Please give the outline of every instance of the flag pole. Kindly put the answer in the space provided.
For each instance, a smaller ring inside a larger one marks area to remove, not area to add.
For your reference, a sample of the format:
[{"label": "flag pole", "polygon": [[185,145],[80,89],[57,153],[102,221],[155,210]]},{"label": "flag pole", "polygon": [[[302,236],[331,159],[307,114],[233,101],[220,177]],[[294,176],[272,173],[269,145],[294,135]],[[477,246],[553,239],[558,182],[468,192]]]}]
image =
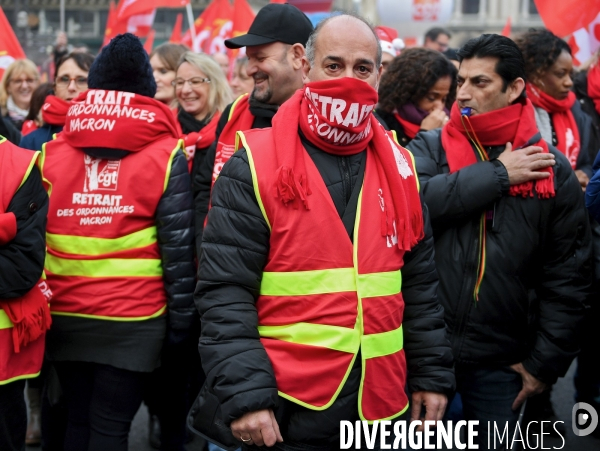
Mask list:
[{"label": "flag pole", "polygon": [[194,21],[193,12],[191,4],[191,0],[186,6],[187,16],[190,30],[190,34],[192,39],[192,50],[194,50],[196,39],[195,26]]},{"label": "flag pole", "polygon": [[65,28],[65,0],[60,0],[60,29],[62,32],[66,31]]}]

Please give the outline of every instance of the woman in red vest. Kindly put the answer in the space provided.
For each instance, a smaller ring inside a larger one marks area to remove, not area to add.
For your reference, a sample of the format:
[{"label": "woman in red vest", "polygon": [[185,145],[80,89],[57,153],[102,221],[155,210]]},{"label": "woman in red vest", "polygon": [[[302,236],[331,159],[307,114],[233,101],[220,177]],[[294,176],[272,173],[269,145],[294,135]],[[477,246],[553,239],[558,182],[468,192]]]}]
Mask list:
[{"label": "woman in red vest", "polygon": [[191,326],[198,321],[193,302],[194,277],[191,185],[176,121],[168,107],[154,99],[156,86],[147,55],[138,38],[128,33],[115,37],[95,60],[88,75],[89,90],[74,100],[67,113],[65,127],[56,139],[45,144],[40,165],[50,196],[47,233],[46,273],[54,294],[52,306],[53,329],[47,340],[47,355],[57,370],[69,414],[64,451],[102,450],[125,451],[131,422],[141,403],[146,376],[160,365],[163,347],[189,345]]},{"label": "woman in red vest", "polygon": [[440,128],[447,122],[450,109],[456,97],[456,69],[452,63],[438,51],[422,48],[413,48],[404,51],[390,63],[381,80],[378,91],[379,95],[379,102],[376,112],[396,134],[399,144],[406,146],[414,138],[419,131]]},{"label": "woman in red vest", "polygon": [[22,451],[25,447],[27,414],[24,397],[25,380],[37,376],[41,368],[44,351],[44,332],[50,324],[48,304],[49,291],[45,282],[41,281],[45,252],[45,225],[48,208],[48,197],[43,187],[39,170],[34,166],[39,153],[26,151],[15,146],[0,135],[0,432],[0,450],[5,451]]}]

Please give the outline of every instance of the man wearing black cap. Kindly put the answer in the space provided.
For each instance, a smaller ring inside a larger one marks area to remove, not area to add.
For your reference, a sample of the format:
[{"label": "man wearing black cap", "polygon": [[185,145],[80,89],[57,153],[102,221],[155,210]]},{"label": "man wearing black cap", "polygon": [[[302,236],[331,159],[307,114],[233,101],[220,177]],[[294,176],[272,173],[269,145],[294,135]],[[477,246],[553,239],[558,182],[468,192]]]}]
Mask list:
[{"label": "man wearing black cap", "polygon": [[211,188],[223,165],[234,152],[236,130],[271,127],[271,120],[280,105],[292,96],[295,91],[302,87],[301,61],[305,53],[304,46],[313,28],[309,19],[297,8],[288,4],[268,4],[259,11],[247,34],[224,41],[226,46],[233,49],[245,47],[248,60],[246,71],[255,80],[255,87],[250,95],[244,94],[224,110],[217,128],[216,140],[208,150],[201,166],[192,174],[195,203],[195,225],[196,246],[199,251],[205,219],[208,211]]}]

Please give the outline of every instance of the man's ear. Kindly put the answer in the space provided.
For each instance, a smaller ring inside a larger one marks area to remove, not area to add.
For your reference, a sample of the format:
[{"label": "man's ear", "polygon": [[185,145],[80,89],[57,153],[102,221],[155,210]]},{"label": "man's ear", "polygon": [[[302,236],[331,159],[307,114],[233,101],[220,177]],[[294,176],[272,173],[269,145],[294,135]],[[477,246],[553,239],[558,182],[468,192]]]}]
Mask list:
[{"label": "man's ear", "polygon": [[521,94],[525,89],[525,81],[519,77],[510,84],[508,88],[508,99],[510,105],[521,96]]},{"label": "man's ear", "polygon": [[290,53],[292,58],[292,67],[296,70],[301,69],[303,64],[302,60],[305,55],[305,50],[302,44],[297,43],[292,45],[290,49]]},{"label": "man's ear", "polygon": [[303,56],[301,61],[302,63],[302,80],[304,84],[308,83],[310,81],[309,77],[309,73],[311,69],[311,65],[306,56]]}]

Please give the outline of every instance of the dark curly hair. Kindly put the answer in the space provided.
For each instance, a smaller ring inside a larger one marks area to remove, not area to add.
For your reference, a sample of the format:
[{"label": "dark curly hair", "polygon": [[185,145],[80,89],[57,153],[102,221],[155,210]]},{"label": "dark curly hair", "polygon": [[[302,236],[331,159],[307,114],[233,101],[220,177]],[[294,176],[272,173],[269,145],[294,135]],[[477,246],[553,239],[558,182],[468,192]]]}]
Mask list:
[{"label": "dark curly hair", "polygon": [[384,111],[391,112],[398,107],[409,102],[416,103],[425,96],[440,78],[449,76],[451,80],[451,88],[446,100],[446,106],[449,110],[456,97],[456,81],[457,71],[453,64],[443,55],[438,51],[422,48],[411,48],[404,51],[391,62],[383,76],[379,88],[379,108]]},{"label": "dark curly hair", "polygon": [[568,44],[562,39],[545,29],[530,29],[529,31],[515,39],[515,41],[523,55],[525,63],[525,71],[528,79],[533,80],[541,76],[548,71],[558,58],[563,51],[565,51],[571,54],[571,50]]}]

